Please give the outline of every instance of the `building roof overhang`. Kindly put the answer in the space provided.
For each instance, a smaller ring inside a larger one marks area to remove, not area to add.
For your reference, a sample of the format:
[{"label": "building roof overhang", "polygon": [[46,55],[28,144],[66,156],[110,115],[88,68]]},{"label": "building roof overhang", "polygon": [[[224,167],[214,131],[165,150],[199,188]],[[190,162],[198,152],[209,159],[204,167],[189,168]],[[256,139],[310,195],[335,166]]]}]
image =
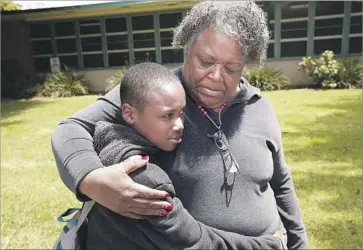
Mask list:
[{"label": "building roof overhang", "polygon": [[121,1],[87,5],[40,9],[22,10],[1,12],[1,17],[2,21],[17,20],[23,20],[31,22],[34,21],[49,21],[67,19],[75,19],[90,18],[100,16],[127,15],[140,13],[168,11],[179,9],[184,9],[189,8],[195,5],[196,1],[176,1],[154,0],[139,1],[134,0],[130,1]]}]

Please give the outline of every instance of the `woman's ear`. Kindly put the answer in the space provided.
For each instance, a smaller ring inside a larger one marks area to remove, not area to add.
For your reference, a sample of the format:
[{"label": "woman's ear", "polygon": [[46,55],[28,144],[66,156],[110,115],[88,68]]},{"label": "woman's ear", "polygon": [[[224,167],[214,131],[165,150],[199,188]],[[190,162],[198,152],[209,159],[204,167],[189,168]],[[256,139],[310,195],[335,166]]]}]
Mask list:
[{"label": "woman's ear", "polygon": [[123,104],[122,103],[121,109],[123,118],[129,125],[133,125],[135,123],[136,113],[136,108],[133,107],[127,103]]}]

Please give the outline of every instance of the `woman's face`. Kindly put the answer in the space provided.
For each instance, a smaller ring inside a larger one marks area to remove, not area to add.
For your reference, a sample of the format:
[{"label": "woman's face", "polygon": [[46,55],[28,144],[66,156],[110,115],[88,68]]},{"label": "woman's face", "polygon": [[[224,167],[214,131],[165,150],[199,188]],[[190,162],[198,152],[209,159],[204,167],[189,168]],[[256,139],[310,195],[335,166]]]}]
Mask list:
[{"label": "woman's face", "polygon": [[240,46],[237,41],[221,32],[208,27],[200,34],[199,38],[195,41],[185,59],[183,76],[185,81],[197,102],[203,106],[214,110],[218,112],[221,106],[227,101],[234,97],[238,92],[238,86],[244,64],[244,59],[241,52]]}]

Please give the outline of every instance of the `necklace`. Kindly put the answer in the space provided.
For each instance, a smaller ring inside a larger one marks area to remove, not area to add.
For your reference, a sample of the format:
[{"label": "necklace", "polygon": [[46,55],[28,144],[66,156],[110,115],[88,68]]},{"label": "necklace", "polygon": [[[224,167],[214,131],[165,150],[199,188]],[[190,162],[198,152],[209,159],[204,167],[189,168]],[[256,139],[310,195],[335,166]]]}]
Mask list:
[{"label": "necklace", "polygon": [[213,120],[208,114],[206,110],[200,105],[199,104],[197,105],[200,110],[204,116],[206,116],[211,123],[216,127],[219,132],[221,129],[222,124],[221,119],[221,112],[226,105],[227,105],[227,100],[221,107],[221,108],[218,114],[218,119],[219,125],[216,124]]}]

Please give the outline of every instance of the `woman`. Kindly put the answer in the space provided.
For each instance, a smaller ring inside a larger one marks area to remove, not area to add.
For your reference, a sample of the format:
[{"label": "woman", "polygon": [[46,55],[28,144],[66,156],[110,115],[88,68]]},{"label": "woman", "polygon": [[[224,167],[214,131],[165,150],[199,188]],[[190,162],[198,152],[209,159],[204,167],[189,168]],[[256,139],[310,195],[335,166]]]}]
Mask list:
[{"label": "woman", "polygon": [[[249,63],[261,64],[265,59],[269,37],[264,13],[254,2],[244,1],[226,2],[202,2],[196,5],[175,30],[173,44],[177,47],[185,47],[185,61],[183,67],[175,72],[182,82],[187,94],[183,142],[177,149],[175,154],[166,154],[161,165],[173,182],[177,195],[190,214],[197,220],[207,225],[218,229],[250,236],[257,236],[271,234],[277,230],[286,228],[289,249],[307,249],[307,237],[300,213],[292,179],[284,158],[280,131],[276,117],[269,102],[241,76],[242,68]],[[77,196],[80,200],[93,199],[111,210],[128,217],[141,218],[145,215],[160,215],[169,204],[161,199],[168,195],[164,192],[150,189],[133,183],[127,174],[146,162],[139,159],[137,167],[129,162],[102,169],[102,164],[92,146],[92,138],[95,122],[105,120],[119,123],[122,119],[118,111],[121,101],[116,88],[107,95],[58,125],[52,139],[54,153],[59,171],[63,181]]]}]

